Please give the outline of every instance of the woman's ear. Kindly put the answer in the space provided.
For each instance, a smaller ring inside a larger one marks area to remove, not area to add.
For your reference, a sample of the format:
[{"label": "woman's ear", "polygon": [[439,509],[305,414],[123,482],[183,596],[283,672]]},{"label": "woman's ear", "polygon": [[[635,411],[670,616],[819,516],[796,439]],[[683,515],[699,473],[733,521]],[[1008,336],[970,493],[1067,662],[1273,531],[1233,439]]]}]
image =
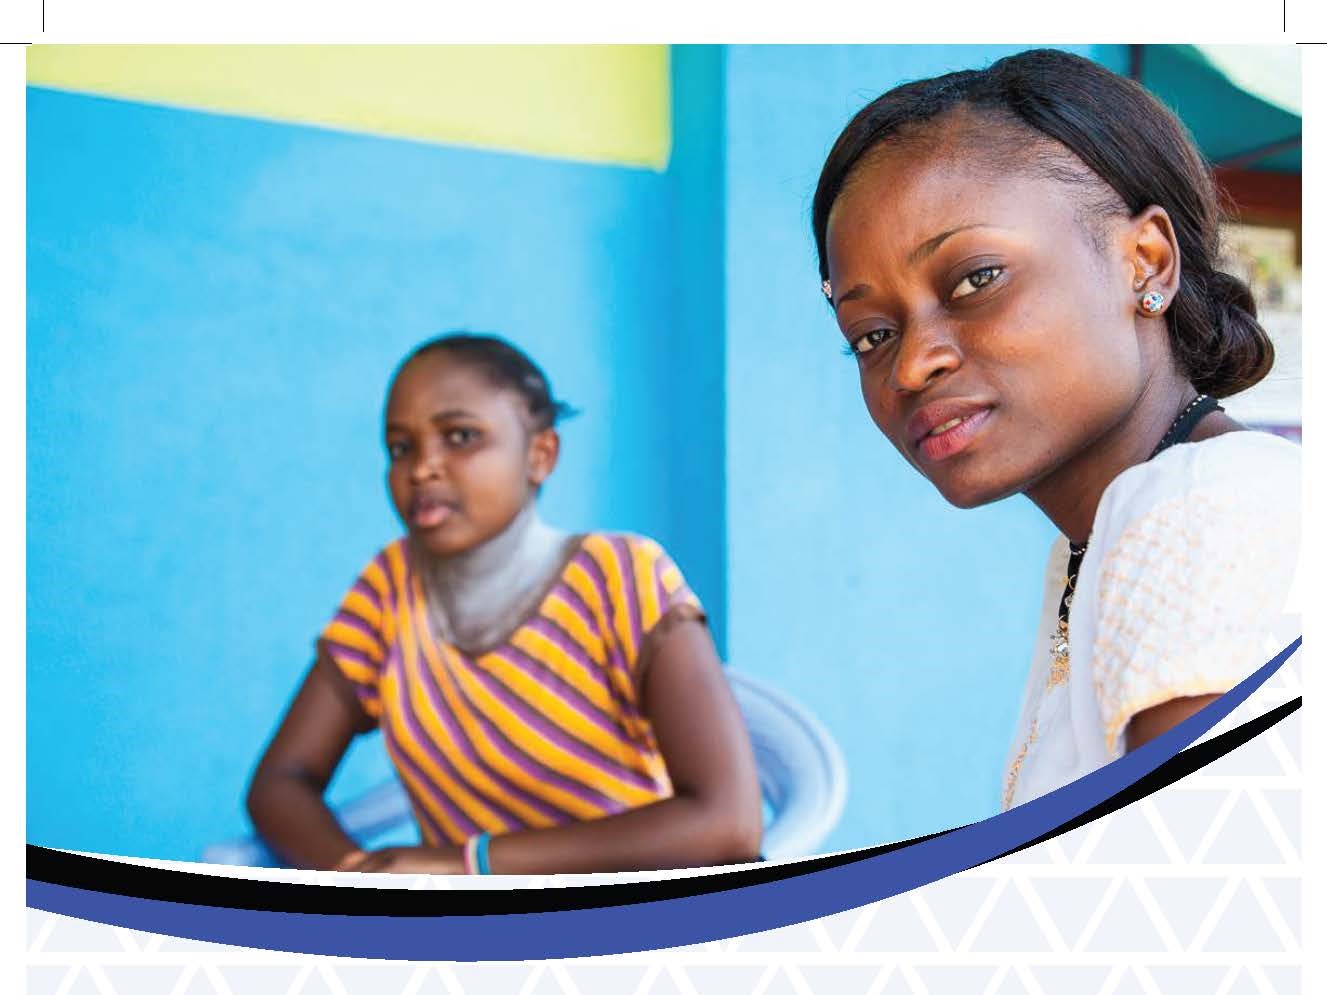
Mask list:
[{"label": "woman's ear", "polygon": [[[1133,289],[1137,307],[1144,313],[1152,316],[1159,315],[1174,299],[1179,289],[1181,272],[1181,259],[1173,227],[1166,210],[1153,204],[1137,214],[1129,223],[1126,247],[1128,259],[1133,271]],[[1158,293],[1162,300],[1161,307],[1153,309],[1144,305],[1143,298]]]},{"label": "woman's ear", "polygon": [[555,428],[549,427],[535,433],[530,440],[527,456],[527,478],[532,486],[539,487],[552,472],[556,465],[560,450],[560,438]]}]

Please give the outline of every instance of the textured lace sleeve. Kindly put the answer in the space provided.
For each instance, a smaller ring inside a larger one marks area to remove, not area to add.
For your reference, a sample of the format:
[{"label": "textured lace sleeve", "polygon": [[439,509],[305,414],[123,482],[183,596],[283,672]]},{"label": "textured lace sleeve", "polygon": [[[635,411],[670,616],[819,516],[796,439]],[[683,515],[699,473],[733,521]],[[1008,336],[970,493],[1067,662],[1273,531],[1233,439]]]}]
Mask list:
[{"label": "textured lace sleeve", "polygon": [[1278,492],[1274,482],[1252,482],[1245,486],[1192,491],[1156,504],[1108,539],[1100,566],[1097,594],[1097,627],[1092,653],[1093,674],[1109,751],[1117,754],[1126,725],[1135,714],[1173,698],[1225,692],[1268,660],[1268,638],[1284,607],[1298,553],[1298,501]]}]

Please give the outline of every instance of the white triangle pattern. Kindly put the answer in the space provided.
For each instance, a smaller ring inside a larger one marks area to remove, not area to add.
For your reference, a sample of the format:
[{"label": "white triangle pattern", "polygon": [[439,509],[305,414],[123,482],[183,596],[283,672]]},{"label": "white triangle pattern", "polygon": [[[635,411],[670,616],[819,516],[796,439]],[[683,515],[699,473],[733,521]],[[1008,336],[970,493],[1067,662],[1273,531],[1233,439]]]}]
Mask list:
[{"label": "white triangle pattern", "polygon": [[[296,956],[141,933],[36,911],[27,913],[28,989],[52,995],[616,995],[1012,995],[1126,995],[1294,993],[1301,989],[1301,777],[1297,715],[1265,733],[1228,762],[1203,769],[1135,805],[1036,847],[906,894],[806,924],[667,950],[559,962],[423,964]],[[1297,659],[1279,686],[1265,689],[1222,725],[1230,728],[1300,693]],[[453,883],[420,877],[396,887],[449,889]],[[506,882],[510,886],[537,887],[557,882],[535,878]]]}]

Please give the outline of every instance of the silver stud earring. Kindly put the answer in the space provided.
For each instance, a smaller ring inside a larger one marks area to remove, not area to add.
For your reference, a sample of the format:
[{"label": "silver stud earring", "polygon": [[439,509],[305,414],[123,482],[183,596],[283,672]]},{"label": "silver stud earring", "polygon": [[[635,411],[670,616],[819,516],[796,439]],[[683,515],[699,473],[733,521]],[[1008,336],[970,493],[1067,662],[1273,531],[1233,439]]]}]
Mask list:
[{"label": "silver stud earring", "polygon": [[830,282],[829,280],[823,280],[821,286],[822,291],[827,300],[832,300],[832,290]]},{"label": "silver stud earring", "polygon": [[1142,297],[1140,301],[1141,306],[1147,313],[1155,315],[1161,312],[1165,303],[1165,299],[1164,295],[1157,291],[1150,291]]}]

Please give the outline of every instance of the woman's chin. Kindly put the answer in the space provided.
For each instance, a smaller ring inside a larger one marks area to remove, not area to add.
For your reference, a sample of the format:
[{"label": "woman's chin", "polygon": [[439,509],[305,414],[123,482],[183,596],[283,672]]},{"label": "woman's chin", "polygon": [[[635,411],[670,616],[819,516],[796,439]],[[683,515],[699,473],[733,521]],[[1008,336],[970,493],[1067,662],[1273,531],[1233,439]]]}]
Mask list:
[{"label": "woman's chin", "polygon": [[464,553],[476,544],[463,535],[451,535],[451,530],[441,529],[410,529],[412,536],[419,547],[433,557],[440,559],[446,559]]},{"label": "woman's chin", "polygon": [[962,509],[971,509],[995,502],[1019,492],[1018,486],[1002,481],[967,479],[936,479],[928,477],[944,499],[953,506]]},{"label": "woman's chin", "polygon": [[942,496],[952,505],[963,510],[979,507],[997,500],[997,497],[986,497],[980,494],[970,494],[966,492],[952,493],[941,491]]}]

